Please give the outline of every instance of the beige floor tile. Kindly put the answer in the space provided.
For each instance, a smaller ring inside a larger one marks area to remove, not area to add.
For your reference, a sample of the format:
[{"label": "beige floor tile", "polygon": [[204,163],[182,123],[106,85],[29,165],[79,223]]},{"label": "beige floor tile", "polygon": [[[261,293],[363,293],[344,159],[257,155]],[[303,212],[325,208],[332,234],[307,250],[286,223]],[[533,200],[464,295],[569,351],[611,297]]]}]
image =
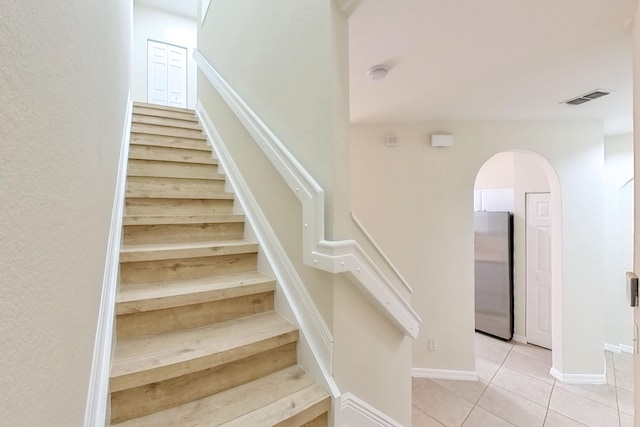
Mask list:
[{"label": "beige floor tile", "polygon": [[633,392],[634,391],[633,372],[632,370],[628,370],[625,368],[619,368],[616,366],[614,374],[615,378],[616,387],[625,389],[625,390]]},{"label": "beige floor tile", "polygon": [[553,386],[553,385],[528,375],[503,366],[498,371],[494,377],[492,383],[501,387],[542,406],[547,407]]},{"label": "beige floor tile", "polygon": [[552,354],[550,350],[535,345],[518,343],[513,347],[513,351],[514,351],[527,356],[533,358],[550,365],[552,364]]},{"label": "beige floor tile", "polygon": [[623,427],[633,427],[634,423],[634,417],[631,415],[620,413],[620,426]]},{"label": "beige floor tile", "polygon": [[618,412],[607,406],[587,398],[583,397],[559,387],[555,387],[552,393],[549,409],[574,420],[578,421],[593,427],[609,427],[618,425]]},{"label": "beige floor tile", "polygon": [[443,425],[431,417],[415,406],[412,406],[412,427],[442,427]]},{"label": "beige floor tile", "polygon": [[458,396],[454,393],[438,385],[434,381],[427,380],[418,386],[413,392],[413,405],[447,427],[459,427],[473,408],[473,404]]},{"label": "beige floor tile", "polygon": [[511,350],[514,345],[514,341],[509,341],[509,342],[494,338],[481,333],[476,333],[475,335],[476,345],[481,342],[489,344],[500,347],[509,351]]},{"label": "beige floor tile", "polygon": [[573,385],[556,382],[556,387],[562,388],[576,394],[598,402],[617,410],[616,388],[614,386],[606,384],[600,385]]},{"label": "beige floor tile", "polygon": [[618,407],[621,412],[630,415],[634,415],[634,393],[618,387],[617,391],[617,395]]},{"label": "beige floor tile", "polygon": [[507,421],[518,426],[527,427],[542,426],[545,418],[546,412],[545,408],[500,387],[490,384],[478,402],[478,406]]},{"label": "beige floor tile", "polygon": [[485,359],[493,362],[499,364],[499,365],[503,363],[510,350],[502,346],[495,345],[488,343],[484,340],[482,340],[476,343],[476,355]]},{"label": "beige floor tile", "polygon": [[475,381],[460,381],[450,380],[434,379],[433,382],[446,389],[454,393],[468,401],[475,404],[488,385],[488,382],[482,379]]},{"label": "beige floor tile", "polygon": [[412,390],[419,386],[424,380],[423,378],[413,377],[412,378]]},{"label": "beige floor tile", "polygon": [[481,357],[476,356],[476,369],[478,377],[483,380],[490,382],[493,377],[500,367],[500,365],[494,362],[488,360]]},{"label": "beige floor tile", "polygon": [[477,406],[476,405],[462,426],[465,427],[508,427],[515,425],[508,422]]},{"label": "beige floor tile", "polygon": [[545,363],[538,360],[514,351],[512,351],[508,356],[504,363],[504,366],[527,374],[548,383],[552,384],[556,381],[549,373],[552,364]]},{"label": "beige floor tile", "polygon": [[585,426],[585,424],[580,423],[555,412],[556,411],[549,410],[545,422],[544,427],[578,427]]}]

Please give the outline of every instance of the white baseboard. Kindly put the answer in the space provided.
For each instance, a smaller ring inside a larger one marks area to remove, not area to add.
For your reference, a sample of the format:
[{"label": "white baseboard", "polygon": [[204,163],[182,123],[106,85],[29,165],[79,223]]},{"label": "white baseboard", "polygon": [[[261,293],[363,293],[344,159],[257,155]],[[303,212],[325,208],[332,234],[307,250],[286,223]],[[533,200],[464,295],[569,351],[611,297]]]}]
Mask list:
[{"label": "white baseboard", "polygon": [[621,344],[619,345],[621,352],[631,354],[635,353],[634,352],[633,346]]},{"label": "white baseboard", "polygon": [[473,371],[448,370],[440,369],[418,368],[412,368],[412,376],[416,378],[444,379],[448,380],[469,381],[478,381],[477,372]]},{"label": "white baseboard", "polygon": [[624,353],[633,354],[633,347],[629,345],[621,344],[616,345],[612,344],[605,343],[604,346],[605,351],[607,351],[611,352],[615,354],[619,354]]},{"label": "white baseboard", "polygon": [[559,381],[566,384],[594,384],[594,385],[607,383],[606,374],[564,374],[552,367],[549,374]]},{"label": "white baseboard", "polygon": [[334,426],[338,427],[402,427],[402,425],[385,414],[350,393],[344,393],[336,403],[337,409],[335,412]]},{"label": "white baseboard", "polygon": [[527,338],[524,336],[514,334],[512,338],[512,340],[518,343],[526,344],[527,342]]},{"label": "white baseboard", "polygon": [[106,419],[110,368],[111,364],[113,329],[121,237],[128,156],[131,128],[133,102],[129,91],[126,110],[124,120],[121,147],[108,242],[101,298],[94,347],[92,365],[84,423],[84,427],[93,427],[104,426]]},{"label": "white baseboard", "polygon": [[607,351],[611,352],[615,354],[621,354],[621,349],[620,345],[617,345],[605,343],[604,346],[604,350]]}]

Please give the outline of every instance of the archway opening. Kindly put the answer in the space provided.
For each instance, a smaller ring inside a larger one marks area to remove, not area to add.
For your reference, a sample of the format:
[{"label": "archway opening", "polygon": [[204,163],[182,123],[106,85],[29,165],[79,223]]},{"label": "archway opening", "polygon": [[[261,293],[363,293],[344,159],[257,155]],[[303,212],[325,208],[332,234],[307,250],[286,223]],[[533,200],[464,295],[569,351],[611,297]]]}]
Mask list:
[{"label": "archway opening", "polygon": [[[474,211],[476,226],[475,292],[476,302],[476,331],[521,343],[530,343],[553,350],[553,359],[548,362],[560,370],[562,347],[562,308],[561,207],[561,198],[559,181],[556,173],[547,160],[536,153],[527,151],[506,151],[494,155],[485,162],[477,173],[474,189]],[[497,239],[511,239],[512,245],[506,254],[506,248],[496,250]],[[510,238],[504,235],[506,228],[503,221],[511,221]],[[476,345],[476,357],[482,358],[482,345]],[[491,227],[504,229],[491,234]],[[503,331],[509,328],[509,332],[506,336]],[[496,263],[505,263],[500,268]],[[511,212],[510,219],[506,212]]]}]

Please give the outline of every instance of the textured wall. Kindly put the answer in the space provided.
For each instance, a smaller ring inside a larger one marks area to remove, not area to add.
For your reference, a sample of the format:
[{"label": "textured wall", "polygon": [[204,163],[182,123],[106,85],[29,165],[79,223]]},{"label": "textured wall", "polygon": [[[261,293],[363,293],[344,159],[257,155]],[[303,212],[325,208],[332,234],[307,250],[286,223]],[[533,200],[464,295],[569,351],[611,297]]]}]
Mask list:
[{"label": "textured wall", "polygon": [[84,414],[106,251],[130,72],[131,6],[129,1],[70,0],[62,2],[26,2],[9,0],[2,2],[0,14],[0,193],[2,200],[0,207],[0,366],[0,424],[10,426],[81,426]]}]

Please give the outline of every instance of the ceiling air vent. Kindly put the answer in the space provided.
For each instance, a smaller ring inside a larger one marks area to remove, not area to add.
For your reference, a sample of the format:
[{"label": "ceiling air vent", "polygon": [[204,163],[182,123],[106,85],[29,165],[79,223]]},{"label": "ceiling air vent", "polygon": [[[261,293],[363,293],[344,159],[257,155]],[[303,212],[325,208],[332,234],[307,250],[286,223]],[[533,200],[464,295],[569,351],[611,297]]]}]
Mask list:
[{"label": "ceiling air vent", "polygon": [[599,98],[610,94],[610,91],[599,90],[596,90],[572,99],[562,102],[562,103],[574,106],[582,104]]}]

